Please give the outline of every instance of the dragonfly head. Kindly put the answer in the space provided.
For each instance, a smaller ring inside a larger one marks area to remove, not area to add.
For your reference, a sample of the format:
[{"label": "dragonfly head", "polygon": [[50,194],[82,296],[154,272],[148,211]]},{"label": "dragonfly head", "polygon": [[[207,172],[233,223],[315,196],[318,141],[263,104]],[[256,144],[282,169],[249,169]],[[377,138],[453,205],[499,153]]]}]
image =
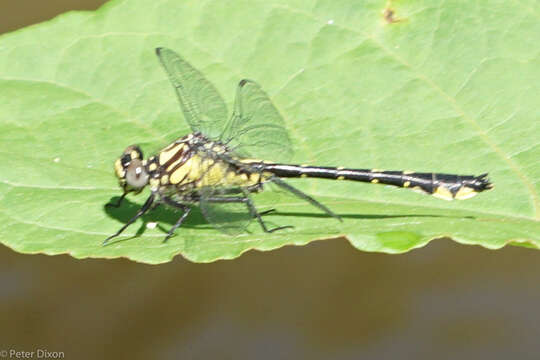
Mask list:
[{"label": "dragonfly head", "polygon": [[115,167],[115,173],[119,180],[119,183],[126,193],[134,191],[134,192],[139,193],[148,183],[149,179],[149,175],[143,163],[143,153],[137,145],[132,145],[127,147],[119,158],[115,162],[114,169]]}]

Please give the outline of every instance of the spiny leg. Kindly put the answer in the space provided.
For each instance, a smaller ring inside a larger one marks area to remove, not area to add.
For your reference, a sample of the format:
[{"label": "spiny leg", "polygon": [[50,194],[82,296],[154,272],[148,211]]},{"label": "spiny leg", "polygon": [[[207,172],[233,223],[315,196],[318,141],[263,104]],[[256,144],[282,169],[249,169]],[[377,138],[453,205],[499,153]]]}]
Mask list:
[{"label": "spiny leg", "polygon": [[[282,226],[271,229],[268,229],[262,219],[260,213],[256,209],[253,203],[246,192],[242,191],[246,197],[206,197],[205,201],[209,202],[220,203],[245,203],[252,217],[257,219],[258,222],[263,230],[264,231],[270,233],[279,230],[287,228],[293,228],[293,226]],[[273,209],[271,211],[267,211],[263,213],[271,212]]]},{"label": "spiny leg", "polygon": [[180,227],[183,222],[188,215],[190,213],[191,209],[190,207],[184,204],[177,202],[174,200],[168,197],[162,197],[162,200],[167,204],[174,207],[181,209],[183,213],[174,226],[171,228],[163,241],[163,243],[167,242],[169,238],[173,235],[177,228]]},{"label": "spiny leg", "polygon": [[[252,201],[245,190],[241,191],[244,193],[245,197],[245,202],[252,216],[256,218],[258,222],[264,231],[270,233],[280,230],[288,228],[293,228],[295,227],[289,225],[285,226],[280,226],[272,229],[268,229],[262,219],[261,214],[256,209]],[[266,213],[271,212],[273,209],[270,210],[265,212]]]},{"label": "spiny leg", "polygon": [[153,192],[148,198],[141,208],[137,211],[136,215],[133,217],[123,226],[114,234],[105,239],[102,245],[107,245],[108,241],[115,237],[119,235],[129,226],[133,223],[140,217],[149,210],[154,200],[155,196]]},{"label": "spiny leg", "polygon": [[[257,184],[246,188],[238,187],[234,187],[221,190],[221,195],[225,195],[244,194],[247,199],[249,192],[255,192],[263,188],[261,184]],[[243,197],[230,197],[226,198],[218,197],[213,198],[218,200],[213,202],[244,202],[239,199],[246,199]],[[256,212],[261,216],[269,214],[277,210],[273,208],[262,212]],[[235,199],[232,201],[223,201],[223,199]],[[252,216],[255,218],[257,216]]]},{"label": "spiny leg", "polygon": [[257,213],[261,216],[264,216],[274,212],[277,210],[275,208],[271,208],[271,209],[260,212]]},{"label": "spiny leg", "polygon": [[[226,189],[221,193],[224,194],[230,195],[235,194],[243,194],[247,196],[247,195],[241,187],[236,187],[232,188]],[[220,199],[217,201],[213,201],[216,202],[228,202],[230,201],[223,201],[223,199],[234,199],[234,200],[229,202],[242,202],[240,199],[244,199],[244,197],[231,197],[227,198],[216,197],[213,199]],[[262,216],[269,214],[275,211],[276,211],[273,207],[272,209],[266,210],[262,212],[258,212],[259,215]],[[249,187],[247,191],[250,191]]]},{"label": "spiny leg", "polygon": [[119,199],[118,199],[116,203],[108,203],[104,206],[108,207],[112,207],[116,208],[120,207],[121,204],[127,194],[127,192],[124,192]]}]

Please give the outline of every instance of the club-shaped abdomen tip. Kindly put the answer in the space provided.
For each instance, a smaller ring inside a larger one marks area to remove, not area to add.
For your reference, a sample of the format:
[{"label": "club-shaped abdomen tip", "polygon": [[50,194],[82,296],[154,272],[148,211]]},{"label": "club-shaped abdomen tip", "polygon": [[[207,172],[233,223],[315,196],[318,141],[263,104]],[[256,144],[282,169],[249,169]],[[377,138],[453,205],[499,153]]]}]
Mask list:
[{"label": "club-shaped abdomen tip", "polygon": [[474,180],[470,186],[471,186],[476,190],[474,191],[480,192],[486,190],[492,189],[494,186],[489,180],[488,175],[488,173],[484,173],[474,178]]},{"label": "club-shaped abdomen tip", "polygon": [[489,182],[488,174],[486,173],[475,177],[471,180],[465,181],[458,190],[458,191],[453,194],[454,199],[462,200],[470,198],[483,191],[488,190],[493,188],[493,184]]}]

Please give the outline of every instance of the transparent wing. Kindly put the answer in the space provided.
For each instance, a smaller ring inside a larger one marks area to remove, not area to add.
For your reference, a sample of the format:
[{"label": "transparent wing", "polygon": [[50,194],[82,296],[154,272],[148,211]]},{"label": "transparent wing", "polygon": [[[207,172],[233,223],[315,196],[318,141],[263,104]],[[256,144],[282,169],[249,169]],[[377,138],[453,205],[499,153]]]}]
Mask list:
[{"label": "transparent wing", "polygon": [[203,215],[208,222],[224,233],[231,235],[236,235],[244,232],[247,226],[253,218],[250,213],[248,208],[244,200],[245,196],[240,189],[226,188],[205,187],[200,190],[200,208]]},{"label": "transparent wing", "polygon": [[229,145],[239,156],[279,162],[286,162],[292,154],[292,146],[282,117],[272,103],[269,97],[256,82],[244,79],[240,81],[237,90],[233,114],[220,140]]},{"label": "transparent wing", "polygon": [[215,87],[196,69],[172,50],[165,48],[157,48],[156,53],[162,64],[177,94],[185,118],[193,131],[195,132],[199,131],[205,135],[213,139],[217,138],[222,134],[228,115],[227,108],[222,98]]}]

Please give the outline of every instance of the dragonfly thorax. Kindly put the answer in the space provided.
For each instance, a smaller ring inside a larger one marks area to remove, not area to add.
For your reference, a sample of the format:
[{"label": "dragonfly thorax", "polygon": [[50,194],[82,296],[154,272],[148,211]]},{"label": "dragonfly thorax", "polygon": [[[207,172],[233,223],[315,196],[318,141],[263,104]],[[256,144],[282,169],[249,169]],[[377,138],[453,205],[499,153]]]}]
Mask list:
[{"label": "dragonfly thorax", "polygon": [[149,183],[152,191],[163,194],[172,193],[190,193],[206,187],[249,187],[259,184],[264,178],[256,171],[250,171],[249,167],[243,160],[236,157],[233,152],[224,144],[218,141],[212,141],[200,133],[193,133],[179,139],[164,148],[155,156],[149,158],[146,163],[146,169],[150,177]]}]

